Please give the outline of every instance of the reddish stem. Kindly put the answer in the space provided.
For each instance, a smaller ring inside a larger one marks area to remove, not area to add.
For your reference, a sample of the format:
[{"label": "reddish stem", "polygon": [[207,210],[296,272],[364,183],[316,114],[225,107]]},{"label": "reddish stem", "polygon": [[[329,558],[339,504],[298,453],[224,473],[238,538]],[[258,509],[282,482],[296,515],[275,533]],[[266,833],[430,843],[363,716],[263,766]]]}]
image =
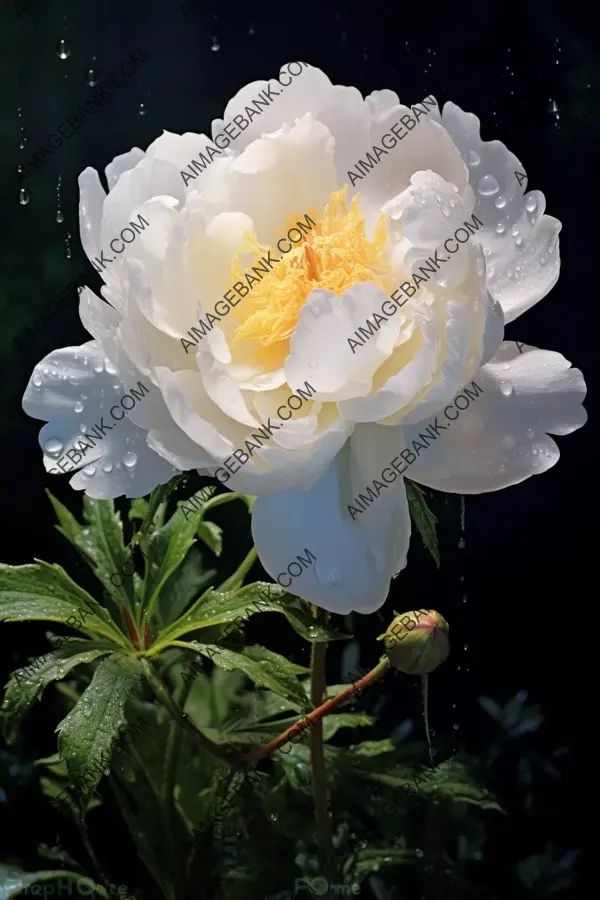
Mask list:
[{"label": "reddish stem", "polygon": [[367,674],[339,694],[323,703],[289,728],[276,738],[263,745],[237,757],[237,761],[242,763],[255,762],[275,752],[289,740],[309,727],[318,723],[327,715],[335,710],[353,696],[359,693],[379,679],[388,671],[390,664],[388,659],[384,658]]},{"label": "reddish stem", "polygon": [[140,639],[134,622],[129,612],[125,606],[121,603],[120,607],[123,617],[129,638],[136,649],[140,650]]}]

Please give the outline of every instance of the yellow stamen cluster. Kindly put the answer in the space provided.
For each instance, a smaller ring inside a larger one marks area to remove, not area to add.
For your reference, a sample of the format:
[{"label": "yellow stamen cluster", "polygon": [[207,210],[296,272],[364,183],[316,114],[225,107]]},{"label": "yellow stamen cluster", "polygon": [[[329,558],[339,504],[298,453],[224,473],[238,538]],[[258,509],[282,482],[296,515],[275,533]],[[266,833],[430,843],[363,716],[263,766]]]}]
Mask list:
[{"label": "yellow stamen cluster", "polygon": [[[373,240],[367,238],[364,219],[360,212],[358,195],[353,196],[349,210],[346,203],[347,185],[334,192],[326,206],[320,223],[304,236],[303,242],[283,257],[239,305],[236,310],[239,323],[233,336],[233,344],[243,340],[256,342],[264,348],[272,347],[277,357],[287,356],[288,341],[296,326],[299,314],[312,290],[319,288],[341,295],[356,283],[374,282],[388,292],[393,286],[392,271],[384,251],[387,237],[385,216],[381,216],[375,226]],[[257,260],[270,249],[250,238],[247,248],[256,253]],[[243,271],[238,255],[232,267],[232,282],[243,280]],[[282,255],[276,250],[271,252],[274,259]]]}]

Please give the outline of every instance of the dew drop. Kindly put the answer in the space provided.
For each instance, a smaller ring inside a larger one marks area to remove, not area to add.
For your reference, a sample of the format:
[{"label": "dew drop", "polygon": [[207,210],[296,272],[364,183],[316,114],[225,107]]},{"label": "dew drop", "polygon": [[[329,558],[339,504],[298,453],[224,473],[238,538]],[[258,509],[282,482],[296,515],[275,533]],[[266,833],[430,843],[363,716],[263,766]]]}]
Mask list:
[{"label": "dew drop", "polygon": [[464,549],[466,546],[466,541],[464,537],[461,537],[458,542],[458,546],[460,549]]},{"label": "dew drop", "polygon": [[476,166],[480,164],[480,156],[473,150],[468,153],[467,161],[468,165],[472,167]]},{"label": "dew drop", "polygon": [[19,192],[19,203],[22,205],[27,205],[30,200],[30,195],[29,191],[25,188],[21,188]]},{"label": "dew drop", "polygon": [[522,236],[518,236],[515,240],[515,245],[520,248],[523,246],[523,238]]},{"label": "dew drop", "polygon": [[486,173],[479,181],[477,187],[477,191],[483,196],[491,196],[497,193],[500,189],[498,182],[494,176]]},{"label": "dew drop", "polygon": [[34,386],[38,388],[41,387],[42,383],[42,378],[37,372],[33,377],[33,382]]},{"label": "dew drop", "polygon": [[54,456],[58,456],[64,448],[64,444],[56,438],[52,438],[45,443],[44,447],[44,451],[49,455]]},{"label": "dew drop", "polygon": [[136,465],[137,461],[137,455],[134,451],[129,451],[123,455],[123,462],[126,467],[132,468]]},{"label": "dew drop", "polygon": [[102,372],[104,369],[104,363],[101,361],[95,363],[93,367],[93,371],[98,374]]},{"label": "dew drop", "polygon": [[537,207],[537,201],[534,195],[528,195],[525,205],[526,210],[531,213],[535,211]]},{"label": "dew drop", "polygon": [[526,433],[526,435],[529,439],[533,439],[533,438],[535,435],[535,431],[531,428],[529,428]]},{"label": "dew drop", "polygon": [[498,223],[496,227],[496,231],[498,234],[502,234],[506,231],[506,227],[504,223],[500,222],[501,223]]},{"label": "dew drop", "polygon": [[106,474],[110,474],[111,471],[112,473],[113,466],[111,462],[106,462],[102,467],[102,471]]},{"label": "dew drop", "polygon": [[84,405],[82,401],[77,401],[74,405],[74,410],[77,414],[78,413],[82,412],[84,408]]},{"label": "dew drop", "polygon": [[[108,374],[113,375],[117,374],[117,370],[113,363],[107,358],[104,363],[105,370]],[[118,385],[114,385],[115,390],[121,387]]]},{"label": "dew drop", "polygon": [[71,48],[63,38],[58,42],[56,50],[57,56],[61,59],[67,59],[71,52]]},{"label": "dew drop", "polygon": [[515,238],[519,236],[519,231],[516,225],[512,225],[514,226],[511,229],[511,233],[512,237],[516,237]]},{"label": "dew drop", "polygon": [[509,397],[514,393],[514,388],[510,381],[505,380],[501,380],[499,383],[499,388],[501,392],[504,396]]},{"label": "dew drop", "polygon": [[85,467],[84,467],[83,471],[85,475],[91,477],[95,475],[96,473],[96,466],[92,464],[89,465]]},{"label": "dew drop", "polygon": [[212,40],[211,47],[211,51],[216,52],[220,50],[220,46],[221,46],[216,37],[213,37]]}]

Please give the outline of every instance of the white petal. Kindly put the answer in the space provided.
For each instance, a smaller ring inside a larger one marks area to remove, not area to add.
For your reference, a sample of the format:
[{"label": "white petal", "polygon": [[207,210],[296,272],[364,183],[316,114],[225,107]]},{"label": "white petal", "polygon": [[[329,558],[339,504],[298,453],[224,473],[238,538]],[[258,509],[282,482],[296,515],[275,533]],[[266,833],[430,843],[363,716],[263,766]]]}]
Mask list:
[{"label": "white petal", "polygon": [[[401,482],[394,492],[395,502],[387,506],[384,500],[376,515],[353,521],[346,506],[353,500],[352,490],[362,463],[353,457],[348,444],[332,463],[323,477],[308,491],[286,491],[258,499],[253,509],[252,532],[261,562],[266,570],[292,593],[329,611],[344,614],[354,610],[363,613],[369,613],[381,607],[388,594],[391,577],[405,565],[410,533],[410,520],[405,492]],[[288,574],[288,566],[301,557],[309,560],[308,550],[315,558],[307,569],[300,564],[291,566],[293,573],[301,569],[301,574],[292,580]]]},{"label": "white petal", "polygon": [[[70,482],[72,487],[98,499],[143,496],[159,484],[166,483],[177,471],[146,445],[146,431],[134,425],[119,401],[128,393],[128,386],[112,366],[106,367],[107,359],[102,347],[94,340],[79,347],[70,347],[54,351],[44,358],[34,371],[23,397],[23,408],[28,415],[48,421],[40,431],[39,441],[44,453],[44,467],[55,474],[75,472]],[[142,404],[146,396],[140,389],[137,401]],[[63,467],[56,466],[60,459]]]},{"label": "white petal", "polygon": [[[374,374],[381,364],[391,353],[407,320],[381,289],[372,283],[356,284],[340,296],[326,290],[314,290],[301,310],[296,327],[290,339],[290,352],[284,367],[288,385],[301,385],[307,379],[314,385],[321,401],[337,401],[367,394],[371,388]],[[359,327],[364,327],[365,335],[373,334],[367,341],[355,334]],[[382,304],[394,314],[386,316],[382,311]],[[382,321],[374,320],[374,312]]]},{"label": "white petal", "polygon": [[[443,110],[442,123],[452,137],[465,160],[470,163],[469,176],[477,201],[474,212],[486,225],[479,238],[486,249],[491,251],[486,262],[494,269],[488,280],[491,295],[501,303],[507,323],[512,321],[544,297],[557,282],[560,266],[558,236],[561,225],[555,218],[543,215],[546,200],[541,192],[535,190],[525,197],[527,181],[525,170],[518,158],[499,141],[482,142],[479,132],[479,120],[474,114],[465,112],[453,103],[446,103]],[[525,208],[528,200],[536,204],[531,213]],[[519,235],[513,236],[512,228],[517,228]],[[496,230],[497,225],[504,229],[500,235]],[[522,244],[515,243],[521,237]]]},{"label": "white petal", "polygon": [[[461,412],[450,406],[435,419],[426,420],[404,428],[406,446],[410,452],[415,450],[412,441],[418,440],[423,448],[416,451],[418,455],[406,471],[406,476],[427,486],[443,491],[470,494],[497,490],[520,482],[553,466],[559,458],[559,448],[547,434],[567,434],[581,427],[588,418],[582,404],[586,390],[582,373],[574,368],[561,354],[505,341],[496,355],[474,375],[473,383],[464,387],[459,405],[465,407]],[[438,436],[428,440],[419,439],[437,420]],[[467,388],[471,393],[465,397]]]}]

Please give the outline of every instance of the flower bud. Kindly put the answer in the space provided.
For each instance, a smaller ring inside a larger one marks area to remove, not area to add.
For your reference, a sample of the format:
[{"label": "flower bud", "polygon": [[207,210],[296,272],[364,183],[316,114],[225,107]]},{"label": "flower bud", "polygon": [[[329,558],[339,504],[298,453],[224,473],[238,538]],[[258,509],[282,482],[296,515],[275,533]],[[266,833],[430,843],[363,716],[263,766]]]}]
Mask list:
[{"label": "flower bud", "polygon": [[386,652],[392,666],[406,674],[415,675],[425,675],[435,670],[447,658],[449,651],[448,623],[436,610],[417,610],[398,614],[386,631],[378,640],[383,640]]}]

